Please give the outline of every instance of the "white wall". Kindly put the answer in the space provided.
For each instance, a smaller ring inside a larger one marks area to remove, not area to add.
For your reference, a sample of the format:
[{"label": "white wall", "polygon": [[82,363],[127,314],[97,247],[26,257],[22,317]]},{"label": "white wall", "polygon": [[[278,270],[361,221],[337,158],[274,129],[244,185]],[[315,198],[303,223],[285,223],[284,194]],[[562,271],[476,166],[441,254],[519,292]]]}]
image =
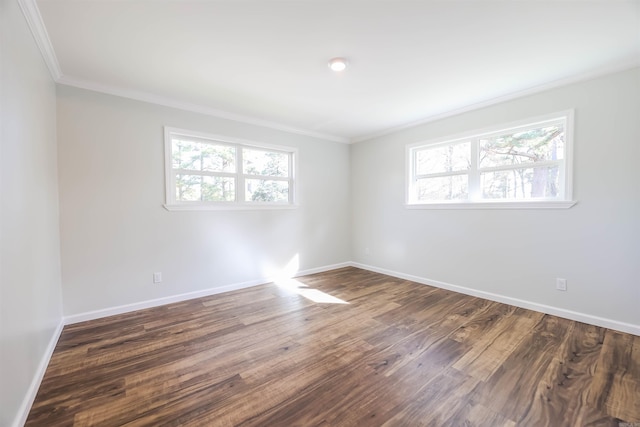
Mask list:
[{"label": "white wall", "polygon": [[16,0],[0,0],[1,84],[0,215],[0,426],[8,426],[15,422],[19,423],[29,404],[39,380],[41,363],[48,358],[49,345],[57,336],[62,317],[60,274],[58,196],[56,162],[56,114],[55,87]]},{"label": "white wall", "polygon": [[[349,261],[349,146],[215,118],[174,109],[64,86],[58,86],[58,139],[63,295],[65,315],[70,316],[108,308],[265,278],[287,265],[297,254],[301,271]],[[164,152],[163,129],[165,125],[273,144],[292,146],[299,148],[299,208],[290,210],[170,212],[164,209]],[[163,283],[152,284],[152,272],[163,272]]]},{"label": "white wall", "polygon": [[[354,261],[378,268],[523,300],[633,325],[640,329],[640,104],[640,68],[563,87],[419,126],[352,146],[351,157],[353,205],[352,210],[352,240]],[[569,210],[408,210],[403,206],[405,190],[405,148],[407,144],[563,110],[575,107],[575,126],[574,197],[579,203]],[[568,292],[555,291],[555,277],[568,279]]]},{"label": "white wall", "polygon": [[[261,279],[271,275],[297,255],[301,271],[351,261],[377,268],[457,285],[640,327],[640,263],[640,170],[635,163],[640,157],[640,73],[638,69],[541,93],[349,146],[86,91],[59,85],[56,105],[56,90],[15,0],[0,0],[1,69],[0,239],[0,425],[9,425],[24,415],[62,321],[62,299],[67,316]],[[405,144],[566,109],[576,108],[574,197],[580,202],[570,210],[501,210],[443,211],[404,209]],[[179,127],[298,148],[300,153],[299,208],[292,210],[185,212],[169,212],[164,209],[163,125]],[[554,277],[568,278],[569,291],[563,294],[554,290]],[[165,281],[154,286],[151,279],[154,271],[162,271]]]}]

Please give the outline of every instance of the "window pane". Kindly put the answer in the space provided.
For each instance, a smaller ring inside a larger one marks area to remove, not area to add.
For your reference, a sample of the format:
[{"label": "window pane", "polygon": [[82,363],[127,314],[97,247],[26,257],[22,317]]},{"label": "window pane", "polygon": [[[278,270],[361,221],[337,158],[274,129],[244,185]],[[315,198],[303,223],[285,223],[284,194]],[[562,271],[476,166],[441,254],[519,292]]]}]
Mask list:
[{"label": "window pane", "polygon": [[289,177],[289,155],[285,153],[252,149],[245,149],[243,151],[243,173],[253,175],[257,175],[281,177]]},{"label": "window pane", "polygon": [[481,174],[481,186],[484,198],[495,199],[523,199],[546,198],[556,198],[560,196],[559,191],[559,170],[557,166],[552,167],[530,168],[522,168],[504,171],[487,172]]},{"label": "window pane", "polygon": [[458,143],[460,144],[441,146],[432,148],[422,149],[416,152],[416,174],[420,175],[432,173],[437,173],[467,170],[470,168],[470,142]]},{"label": "window pane", "polygon": [[468,198],[468,175],[457,175],[451,176],[418,179],[416,188],[417,190],[417,200],[422,201],[464,200]]},{"label": "window pane", "polygon": [[231,146],[211,144],[193,141],[177,139],[172,140],[173,169],[182,169],[198,171],[223,172],[233,173],[236,169],[235,164],[235,148]]},{"label": "window pane", "polygon": [[226,201],[235,201],[235,178],[229,177],[203,176],[199,175],[176,175],[176,201],[207,201],[211,202]]},{"label": "window pane", "polygon": [[282,181],[254,179],[245,179],[245,201],[264,202],[288,202],[289,198],[289,185],[288,181]]},{"label": "window pane", "polygon": [[555,125],[525,131],[512,133],[480,140],[479,156],[480,160],[479,167],[484,168],[497,166],[527,164],[544,161],[565,159],[565,136],[564,127],[560,125]]}]

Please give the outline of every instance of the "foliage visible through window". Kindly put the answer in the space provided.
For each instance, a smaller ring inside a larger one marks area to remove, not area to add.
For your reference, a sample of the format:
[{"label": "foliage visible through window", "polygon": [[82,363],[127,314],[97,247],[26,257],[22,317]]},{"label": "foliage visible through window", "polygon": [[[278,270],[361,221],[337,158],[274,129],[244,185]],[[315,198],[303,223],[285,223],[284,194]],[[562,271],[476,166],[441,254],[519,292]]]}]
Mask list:
[{"label": "foliage visible through window", "polygon": [[568,181],[569,149],[568,131],[570,112],[560,116],[503,130],[481,133],[453,140],[411,146],[408,151],[410,168],[409,173],[408,204],[504,201],[564,201],[570,198]]},{"label": "foliage visible through window", "polygon": [[243,148],[243,172],[246,176],[245,183],[245,200],[256,201],[283,202],[288,201],[289,193],[289,186],[287,181],[275,179],[273,177],[289,177],[289,157],[287,153],[259,150],[255,149]]},{"label": "foliage visible through window", "polygon": [[165,145],[169,165],[167,169],[167,205],[191,205],[195,204],[210,205],[224,205],[243,204],[250,205],[293,204],[293,171],[294,151],[286,148],[273,148],[236,142],[225,138],[213,137],[167,128]]}]

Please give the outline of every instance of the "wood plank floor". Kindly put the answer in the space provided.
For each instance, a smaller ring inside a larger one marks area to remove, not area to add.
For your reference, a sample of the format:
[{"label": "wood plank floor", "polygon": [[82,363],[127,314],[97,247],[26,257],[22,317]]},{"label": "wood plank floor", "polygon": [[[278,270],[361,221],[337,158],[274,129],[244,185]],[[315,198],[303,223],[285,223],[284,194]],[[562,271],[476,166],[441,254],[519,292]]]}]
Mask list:
[{"label": "wood plank floor", "polygon": [[[349,267],[296,279],[302,287],[296,290],[271,284],[68,326],[64,329],[30,413],[26,426],[543,426],[609,426],[640,425],[640,337],[588,325]],[[343,300],[347,304],[315,302],[307,298],[329,296]]]}]

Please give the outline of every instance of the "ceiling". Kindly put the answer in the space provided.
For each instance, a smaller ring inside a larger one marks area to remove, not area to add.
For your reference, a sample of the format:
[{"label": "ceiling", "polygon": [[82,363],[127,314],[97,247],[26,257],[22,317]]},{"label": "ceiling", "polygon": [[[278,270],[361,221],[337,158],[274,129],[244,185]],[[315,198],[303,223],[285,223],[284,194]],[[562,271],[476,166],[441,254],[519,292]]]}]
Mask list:
[{"label": "ceiling", "polygon": [[[357,141],[411,125],[560,84],[640,65],[640,1],[482,0],[469,1],[335,0],[139,0],[135,1],[89,0],[25,0],[39,10],[50,45],[58,82],[194,110],[238,120],[346,142]],[[349,67],[340,75],[328,69],[327,61],[339,55],[349,59]]]}]

